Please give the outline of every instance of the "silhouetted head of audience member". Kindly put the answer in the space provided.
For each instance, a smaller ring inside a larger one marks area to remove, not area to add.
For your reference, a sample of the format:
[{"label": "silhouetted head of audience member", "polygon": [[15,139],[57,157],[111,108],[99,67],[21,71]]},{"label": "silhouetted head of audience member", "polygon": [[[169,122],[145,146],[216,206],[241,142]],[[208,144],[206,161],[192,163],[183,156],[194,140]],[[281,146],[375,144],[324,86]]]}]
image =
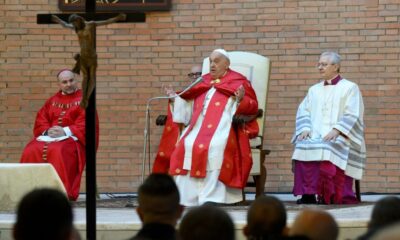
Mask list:
[{"label": "silhouetted head of audience member", "polygon": [[243,230],[245,236],[249,239],[274,239],[279,238],[283,236],[286,229],[286,225],[287,217],[286,210],[283,204],[280,200],[275,197],[271,196],[261,196],[256,199],[251,205],[248,211],[247,216],[247,224]]},{"label": "silhouetted head of audience member", "polygon": [[179,229],[180,240],[234,240],[235,238],[234,225],[232,220],[228,214],[223,210],[215,206],[207,205],[204,205],[191,209],[183,218],[180,224]]},{"label": "silhouetted head of audience member", "polygon": [[36,189],[25,195],[19,203],[17,211],[17,219],[13,231],[14,240],[36,240],[38,239],[43,240],[65,240],[73,238],[76,233],[73,226],[73,215],[72,208],[68,199],[67,196],[57,190],[45,188]]},{"label": "silhouetted head of audience member", "polygon": [[377,231],[397,222],[400,222],[400,198],[393,196],[390,196],[383,198],[376,202],[373,208],[369,224],[368,225],[368,231],[362,235],[358,237],[358,240],[364,240],[369,239],[374,236]]},{"label": "silhouetted head of audience member", "polygon": [[136,210],[141,220],[144,224],[151,223],[159,223],[168,224],[175,226],[183,211],[183,206],[180,205],[179,191],[172,177],[166,174],[153,173],[149,176],[139,188],[138,195],[138,206]]},{"label": "silhouetted head of audience member", "polygon": [[377,201],[373,208],[370,221],[368,228],[371,229],[378,229],[400,221],[400,198],[393,196],[388,196]]},{"label": "silhouetted head of audience member", "polygon": [[292,226],[289,231],[289,236],[303,236],[307,237],[312,240],[336,240],[338,236],[339,232],[338,226],[336,222],[332,216],[327,212],[320,210],[306,209],[301,212],[295,219]]},{"label": "silhouetted head of audience member", "polygon": [[400,237],[400,223],[397,223],[386,226],[381,229],[380,229],[371,237],[368,239],[375,240],[398,240]]}]

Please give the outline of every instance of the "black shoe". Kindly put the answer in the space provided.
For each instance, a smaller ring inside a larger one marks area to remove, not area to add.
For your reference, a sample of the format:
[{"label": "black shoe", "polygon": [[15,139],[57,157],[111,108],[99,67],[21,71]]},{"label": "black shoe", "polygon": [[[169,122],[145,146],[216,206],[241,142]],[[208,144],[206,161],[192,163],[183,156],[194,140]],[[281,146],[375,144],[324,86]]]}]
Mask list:
[{"label": "black shoe", "polygon": [[204,201],[203,206],[213,206],[217,207],[225,205],[222,203],[220,203],[209,201],[206,202],[205,203]]},{"label": "black shoe", "polygon": [[306,194],[302,195],[301,199],[299,199],[295,202],[298,204],[317,204],[317,201],[315,195],[311,194]]}]

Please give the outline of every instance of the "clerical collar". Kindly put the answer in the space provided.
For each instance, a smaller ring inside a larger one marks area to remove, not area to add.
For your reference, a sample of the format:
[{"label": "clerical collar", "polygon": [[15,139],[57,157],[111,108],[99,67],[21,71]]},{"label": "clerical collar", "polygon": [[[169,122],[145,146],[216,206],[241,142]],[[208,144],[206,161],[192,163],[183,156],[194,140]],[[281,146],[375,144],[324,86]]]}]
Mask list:
[{"label": "clerical collar", "polygon": [[336,77],[330,80],[330,82],[329,84],[329,80],[325,80],[324,82],[324,86],[329,85],[336,85],[341,79],[342,81],[342,77],[339,75],[336,76]]}]

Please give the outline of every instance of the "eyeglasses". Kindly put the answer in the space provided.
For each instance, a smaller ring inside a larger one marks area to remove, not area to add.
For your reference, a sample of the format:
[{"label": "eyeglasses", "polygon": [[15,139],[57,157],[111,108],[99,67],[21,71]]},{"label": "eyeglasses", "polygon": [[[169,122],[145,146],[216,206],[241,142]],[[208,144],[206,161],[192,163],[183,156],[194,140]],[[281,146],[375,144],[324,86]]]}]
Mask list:
[{"label": "eyeglasses", "polygon": [[336,64],[326,63],[319,63],[315,66],[318,68],[320,67],[325,68],[329,65],[334,65]]},{"label": "eyeglasses", "polygon": [[74,82],[76,80],[73,78],[65,80],[63,80],[59,81],[62,83],[60,84],[65,84]]},{"label": "eyeglasses", "polygon": [[189,78],[191,78],[200,77],[202,73],[203,72],[194,72],[196,73],[191,73],[187,74]]}]

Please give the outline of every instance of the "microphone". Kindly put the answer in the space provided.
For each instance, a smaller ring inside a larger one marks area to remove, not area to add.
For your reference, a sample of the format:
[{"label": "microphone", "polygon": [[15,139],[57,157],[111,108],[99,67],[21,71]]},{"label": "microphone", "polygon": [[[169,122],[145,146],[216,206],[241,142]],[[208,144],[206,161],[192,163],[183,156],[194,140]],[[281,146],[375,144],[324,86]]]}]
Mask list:
[{"label": "microphone", "polygon": [[[143,156],[142,163],[142,172],[141,177],[142,183],[144,182],[145,166],[145,164],[147,156],[147,150],[149,150],[150,152],[149,146],[150,142],[149,141],[149,132],[150,112],[150,104],[153,100],[168,99],[172,99],[182,95],[182,94],[186,92],[198,84],[203,81],[203,78],[200,76],[181,92],[172,96],[164,96],[154,97],[147,100],[146,109],[145,123],[144,136]],[[149,165],[150,163],[150,158],[148,161]]]},{"label": "microphone", "polygon": [[203,81],[203,78],[201,77],[199,77],[189,85],[182,91],[179,93],[172,96],[161,96],[155,97],[148,99],[148,104],[152,101],[158,99],[172,99],[182,95],[183,94],[198,84]]},{"label": "microphone", "polygon": [[204,80],[203,79],[201,76],[194,81],[187,87],[181,92],[178,94],[170,98],[176,98],[174,97],[179,96],[186,92]]}]

